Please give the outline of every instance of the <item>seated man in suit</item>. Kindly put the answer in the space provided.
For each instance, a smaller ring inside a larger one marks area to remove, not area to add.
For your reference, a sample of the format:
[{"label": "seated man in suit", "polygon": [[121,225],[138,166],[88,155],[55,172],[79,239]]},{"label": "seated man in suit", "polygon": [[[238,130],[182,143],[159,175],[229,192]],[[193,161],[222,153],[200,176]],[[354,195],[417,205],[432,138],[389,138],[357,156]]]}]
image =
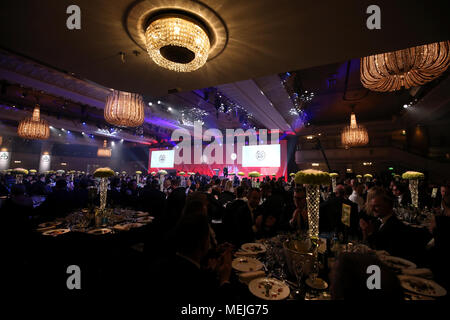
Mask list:
[{"label": "seated man in suit", "polygon": [[400,183],[396,183],[393,187],[393,191],[392,189],[393,194],[396,198],[397,202],[393,205],[400,206],[407,206],[411,204],[411,197],[405,185]]},{"label": "seated man in suit", "polygon": [[391,195],[382,187],[375,187],[373,196],[369,204],[371,211],[379,221],[370,221],[368,222],[363,219],[359,220],[364,240],[367,240],[369,244],[373,249],[386,251],[393,255],[415,260],[414,258],[417,254],[418,249],[412,236],[411,229],[399,220],[393,213],[393,206],[395,201]]},{"label": "seated man in suit", "polygon": [[[349,200],[348,199],[349,194],[346,192],[345,188],[342,184],[336,185],[335,197],[331,197],[320,205],[319,224],[319,228],[320,232],[354,232],[357,228],[357,223],[359,222],[354,222],[356,217],[358,217],[358,212],[357,205]],[[343,206],[343,204],[349,205],[351,209],[350,218],[350,227],[348,230],[345,226],[341,221]]]},{"label": "seated man in suit", "polygon": [[174,234],[175,235],[176,253],[169,257],[169,259],[162,261],[155,271],[154,276],[151,276],[149,288],[152,288],[158,302],[169,297],[176,302],[184,301],[205,303],[218,300],[224,297],[221,295],[226,293],[231,273],[231,262],[232,258],[231,247],[222,251],[218,258],[214,261],[214,265],[205,266],[201,265],[202,261],[207,254],[210,248],[210,230],[204,201],[191,201],[187,203],[182,215],[176,226]]},{"label": "seated man in suit", "polygon": [[247,198],[247,202],[245,205],[239,206],[232,216],[231,228],[229,228],[232,237],[231,241],[236,245],[248,242],[253,242],[258,231],[256,224],[257,217],[261,214],[261,210],[259,205],[261,197],[260,190],[256,188],[252,188],[248,191]]}]

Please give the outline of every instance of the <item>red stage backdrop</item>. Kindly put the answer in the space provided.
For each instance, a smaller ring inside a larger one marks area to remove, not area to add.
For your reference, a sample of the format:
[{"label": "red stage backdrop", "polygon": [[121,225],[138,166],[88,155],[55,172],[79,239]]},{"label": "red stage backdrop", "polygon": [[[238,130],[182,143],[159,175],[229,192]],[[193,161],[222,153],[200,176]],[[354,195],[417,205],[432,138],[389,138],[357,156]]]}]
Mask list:
[{"label": "red stage backdrop", "polygon": [[[224,159],[223,164],[193,164],[194,151],[193,147],[191,152],[192,164],[175,164],[173,169],[177,171],[177,173],[181,171],[186,172],[193,172],[206,175],[214,175],[215,173],[212,169],[219,169],[220,171],[219,175],[223,177],[223,167],[228,167],[228,173],[233,172],[237,174],[239,171],[244,172],[247,178],[249,172],[254,171],[258,171],[264,176],[275,174],[277,178],[284,176],[286,177],[287,171],[287,140],[280,140],[280,167],[277,168],[273,167],[247,167],[243,168],[241,165],[233,164],[226,164]],[[148,173],[162,169],[169,170],[166,168],[151,168],[150,165],[152,151],[165,150],[165,149],[150,148],[149,156]],[[225,159],[226,155],[226,144],[223,147],[223,158]]]}]

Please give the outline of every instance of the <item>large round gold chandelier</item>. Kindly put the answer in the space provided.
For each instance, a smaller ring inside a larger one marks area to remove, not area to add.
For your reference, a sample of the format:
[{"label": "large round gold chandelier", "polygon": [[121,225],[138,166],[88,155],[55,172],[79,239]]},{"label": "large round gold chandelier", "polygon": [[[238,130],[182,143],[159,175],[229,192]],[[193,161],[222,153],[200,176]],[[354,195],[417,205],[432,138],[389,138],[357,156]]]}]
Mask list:
[{"label": "large round gold chandelier", "polygon": [[348,147],[360,146],[368,144],[369,140],[368,132],[364,126],[357,124],[356,119],[355,113],[351,113],[350,125],[344,128],[341,135],[341,140],[342,144],[347,148]]},{"label": "large round gold chandelier", "polygon": [[206,63],[210,49],[210,39],[206,30],[199,21],[189,17],[181,15],[164,15],[155,18],[150,22],[145,32],[146,47],[149,54],[155,63],[164,68],[179,72],[190,72],[198,69]]},{"label": "large round gold chandelier", "polygon": [[360,73],[362,85],[370,90],[383,92],[400,90],[403,87],[408,88],[422,85],[438,77],[448,68],[450,61],[450,41],[439,42],[386,53],[361,58]]},{"label": "large round gold chandelier", "polygon": [[114,90],[107,98],[104,110],[104,116],[106,121],[111,124],[118,126],[136,127],[143,124],[145,115],[143,97],[139,94],[132,93]]},{"label": "large round gold chandelier", "polygon": [[20,121],[17,132],[19,136],[25,139],[42,139],[40,140],[48,139],[50,135],[50,130],[47,121],[40,119],[40,108],[37,103],[34,109],[32,116],[24,119]]}]

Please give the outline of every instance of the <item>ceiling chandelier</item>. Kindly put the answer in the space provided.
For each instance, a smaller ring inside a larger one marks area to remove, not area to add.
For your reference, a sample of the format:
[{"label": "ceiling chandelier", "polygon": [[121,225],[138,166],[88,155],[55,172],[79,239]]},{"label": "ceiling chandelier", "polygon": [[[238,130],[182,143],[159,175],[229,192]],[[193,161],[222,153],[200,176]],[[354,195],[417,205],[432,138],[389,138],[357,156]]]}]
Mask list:
[{"label": "ceiling chandelier", "polygon": [[114,90],[107,98],[104,110],[104,117],[107,122],[116,126],[138,127],[144,122],[145,111],[144,113],[144,102],[142,96],[138,94]]},{"label": "ceiling chandelier", "polygon": [[356,117],[354,112],[352,112],[349,126],[345,127],[341,135],[341,141],[343,145],[347,148],[349,147],[360,146],[368,144],[369,140],[368,132],[364,126],[358,125],[356,121]]},{"label": "ceiling chandelier", "polygon": [[24,119],[20,121],[17,132],[19,136],[25,139],[42,139],[40,140],[48,139],[50,135],[50,130],[47,121],[40,119],[40,108],[37,103],[34,109],[32,116]]},{"label": "ceiling chandelier", "polygon": [[100,157],[111,157],[111,149],[109,148],[107,148],[107,140],[104,140],[103,144],[103,148],[98,148],[97,156]]},{"label": "ceiling chandelier", "polygon": [[370,90],[383,92],[390,91],[396,91],[403,87],[408,88],[422,85],[438,77],[448,68],[450,61],[450,41],[443,41],[396,51],[361,58],[360,73],[362,85]]},{"label": "ceiling chandelier", "polygon": [[198,69],[206,63],[210,49],[210,39],[208,35],[207,30],[200,21],[180,14],[174,14],[170,15],[162,15],[158,16],[151,21],[147,27],[145,33],[146,47],[149,54],[155,63],[164,68],[179,72],[190,72]]}]

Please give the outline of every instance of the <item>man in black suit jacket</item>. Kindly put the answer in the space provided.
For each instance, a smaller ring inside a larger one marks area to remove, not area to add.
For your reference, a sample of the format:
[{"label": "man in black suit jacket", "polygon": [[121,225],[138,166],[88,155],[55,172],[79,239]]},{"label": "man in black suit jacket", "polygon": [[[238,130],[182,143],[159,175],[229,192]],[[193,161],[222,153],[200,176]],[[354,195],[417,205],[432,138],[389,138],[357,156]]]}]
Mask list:
[{"label": "man in black suit jacket", "polygon": [[160,191],[159,186],[159,182],[156,180],[150,180],[144,188],[142,195],[142,206],[143,210],[149,212],[154,216],[159,218],[165,213],[166,209],[166,195]]},{"label": "man in black suit jacket", "polygon": [[247,201],[246,205],[239,206],[232,216],[231,228],[230,232],[232,232],[230,240],[236,245],[240,245],[247,242],[252,242],[255,240],[255,236],[258,231],[257,227],[255,224],[258,216],[262,213],[259,204],[261,198],[260,191],[255,188],[251,188],[247,195]]},{"label": "man in black suit jacket", "polygon": [[184,187],[180,187],[180,180],[176,178],[172,180],[171,185],[172,189],[171,193],[167,196],[167,210],[165,219],[167,223],[169,228],[175,226],[175,225],[180,217],[184,206],[186,201],[186,190]]},{"label": "man in black suit jacket", "polygon": [[156,297],[158,302],[168,298],[175,302],[196,302],[200,303],[217,302],[226,297],[227,288],[229,284],[229,280],[231,273],[231,248],[225,250],[217,260],[215,265],[208,270],[205,266],[201,264],[210,249],[210,236],[206,208],[203,201],[191,201],[187,203],[182,216],[178,222],[174,233],[176,248],[176,252],[170,256],[167,260],[162,261],[156,269],[154,274],[150,277],[151,282],[149,285]]},{"label": "man in black suit jacket", "polygon": [[394,256],[398,256],[413,260],[418,256],[419,245],[414,239],[414,234],[411,229],[403,223],[394,215],[393,210],[394,200],[390,194],[381,187],[377,187],[374,191],[374,195],[369,204],[374,216],[378,218],[378,222],[367,222],[361,219],[360,224],[364,239],[368,241],[369,245],[376,250],[385,250]]},{"label": "man in black suit jacket", "polygon": [[[335,197],[331,197],[320,205],[319,214],[319,228],[320,232],[344,232],[354,234],[357,232],[359,219],[358,218],[358,209],[356,204],[348,200],[348,195],[346,195],[345,188],[342,184],[336,186]],[[341,222],[342,214],[343,204],[349,205],[351,207],[350,220],[350,228],[348,228]]]},{"label": "man in black suit jacket", "polygon": [[410,205],[412,201],[411,200],[411,196],[409,191],[408,190],[406,185],[400,183],[396,183],[393,187],[393,195],[395,196],[397,200],[395,204],[398,206],[400,206],[404,207]]}]

